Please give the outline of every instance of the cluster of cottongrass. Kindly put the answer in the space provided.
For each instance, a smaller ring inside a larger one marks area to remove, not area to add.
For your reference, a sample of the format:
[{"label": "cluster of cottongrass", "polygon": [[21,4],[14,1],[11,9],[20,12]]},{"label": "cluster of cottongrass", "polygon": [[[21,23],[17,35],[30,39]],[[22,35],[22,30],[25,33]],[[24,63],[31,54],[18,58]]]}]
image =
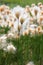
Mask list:
[{"label": "cluster of cottongrass", "polygon": [[[0,50],[4,50],[2,51],[10,53],[15,53],[16,49],[16,47],[10,42],[9,44],[7,41],[8,37],[10,39],[14,38],[12,39],[19,38],[22,34],[23,36],[28,35],[33,36],[37,34],[37,35],[40,34],[38,35],[43,34],[43,4],[42,3],[38,3],[38,5],[33,4],[30,6],[28,5],[24,7],[19,6],[19,5],[13,8],[8,7],[10,6],[2,5],[0,7],[0,27],[4,28],[5,26],[5,28],[8,27],[10,28],[6,34],[5,33],[1,35],[0,36]],[[34,65],[34,63],[32,62],[30,62],[26,65]],[[3,33],[3,30],[2,31]]]},{"label": "cluster of cottongrass", "polygon": [[3,27],[7,27],[7,25],[10,29],[7,34],[9,38],[14,37],[12,38],[17,38],[21,36],[22,34],[23,36],[26,35],[30,34],[32,36],[38,34],[43,34],[43,4],[42,3],[38,3],[38,5],[33,4],[30,6],[28,5],[24,7],[19,6],[19,5],[13,8],[8,7],[10,6],[2,5],[0,7],[0,26]]},{"label": "cluster of cottongrass", "polygon": [[4,50],[2,51],[10,53],[15,53],[16,49],[16,47],[13,47],[15,46],[11,43],[9,43],[8,44],[6,35],[2,35],[1,37],[0,35],[0,50]]}]

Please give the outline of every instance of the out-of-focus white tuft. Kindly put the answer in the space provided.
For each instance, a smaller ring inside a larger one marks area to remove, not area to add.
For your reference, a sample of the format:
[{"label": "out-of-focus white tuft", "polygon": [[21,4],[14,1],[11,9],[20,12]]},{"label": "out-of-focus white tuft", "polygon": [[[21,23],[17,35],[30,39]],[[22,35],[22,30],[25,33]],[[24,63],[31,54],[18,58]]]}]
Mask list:
[{"label": "out-of-focus white tuft", "polygon": [[16,51],[16,47],[13,46],[15,45],[9,44],[8,44],[6,48],[2,49],[6,52],[11,53],[15,53]]},{"label": "out-of-focus white tuft", "polygon": [[35,65],[34,62],[30,61],[30,62],[26,64],[28,65]]},{"label": "out-of-focus white tuft", "polygon": [[2,49],[6,47],[7,45],[6,39],[7,39],[6,35],[4,35],[0,37],[0,49]]}]

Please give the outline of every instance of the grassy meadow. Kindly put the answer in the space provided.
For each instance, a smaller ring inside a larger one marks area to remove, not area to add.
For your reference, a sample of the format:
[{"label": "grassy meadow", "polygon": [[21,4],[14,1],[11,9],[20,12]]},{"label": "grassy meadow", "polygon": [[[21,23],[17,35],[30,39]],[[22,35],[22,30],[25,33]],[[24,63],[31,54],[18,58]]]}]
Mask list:
[{"label": "grassy meadow", "polygon": [[[10,40],[8,38],[8,42],[12,42],[12,45],[13,43],[16,48],[17,46],[17,51],[15,55],[11,54],[8,54],[4,53],[1,49],[0,52],[0,65],[26,65],[29,61],[33,61],[35,64],[36,65],[43,65],[43,35],[32,37],[31,38],[28,34],[28,36],[22,36],[18,39],[14,39]],[[0,4],[5,4],[11,6],[9,7],[13,7],[17,5],[20,5],[24,7],[27,5],[31,5],[33,3],[37,4],[38,2],[42,2],[43,4],[43,0],[0,0]],[[1,34],[0,33],[0,35],[1,35]]]}]

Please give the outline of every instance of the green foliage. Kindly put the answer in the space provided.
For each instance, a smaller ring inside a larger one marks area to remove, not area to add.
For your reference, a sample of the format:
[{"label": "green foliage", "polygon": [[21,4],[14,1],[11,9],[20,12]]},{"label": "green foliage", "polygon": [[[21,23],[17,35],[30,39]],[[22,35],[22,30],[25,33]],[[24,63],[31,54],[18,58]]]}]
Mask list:
[{"label": "green foliage", "polygon": [[5,27],[1,27],[0,25],[0,34],[5,34],[10,30],[9,26]]},{"label": "green foliage", "polygon": [[27,5],[31,5],[33,3],[37,4],[38,2],[42,2],[43,4],[43,0],[1,0],[0,3],[3,4],[1,3],[6,4],[7,4],[12,7],[18,5],[24,6]]},{"label": "green foliage", "polygon": [[16,61],[17,65],[26,65],[26,63],[30,61],[35,61],[33,62],[37,65],[40,65],[40,62],[42,65],[43,61],[42,63],[43,59],[43,51],[42,53],[43,49],[43,35],[42,35],[31,37],[29,35],[27,36],[22,36],[18,39],[14,39],[16,40],[12,39],[12,40],[9,39],[6,41],[13,42],[13,45],[17,47],[17,48]]}]

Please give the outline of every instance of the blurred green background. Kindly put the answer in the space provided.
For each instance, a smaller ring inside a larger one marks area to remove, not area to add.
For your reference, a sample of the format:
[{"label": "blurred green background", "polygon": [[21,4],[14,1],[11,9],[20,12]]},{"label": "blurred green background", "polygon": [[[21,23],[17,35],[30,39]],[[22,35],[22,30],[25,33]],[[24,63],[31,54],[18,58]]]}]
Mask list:
[{"label": "blurred green background", "polygon": [[18,5],[24,6],[27,5],[31,5],[33,3],[37,4],[38,2],[42,2],[43,4],[43,0],[0,0],[1,5],[2,3],[5,4],[9,4],[12,8],[15,4],[15,6]]}]

